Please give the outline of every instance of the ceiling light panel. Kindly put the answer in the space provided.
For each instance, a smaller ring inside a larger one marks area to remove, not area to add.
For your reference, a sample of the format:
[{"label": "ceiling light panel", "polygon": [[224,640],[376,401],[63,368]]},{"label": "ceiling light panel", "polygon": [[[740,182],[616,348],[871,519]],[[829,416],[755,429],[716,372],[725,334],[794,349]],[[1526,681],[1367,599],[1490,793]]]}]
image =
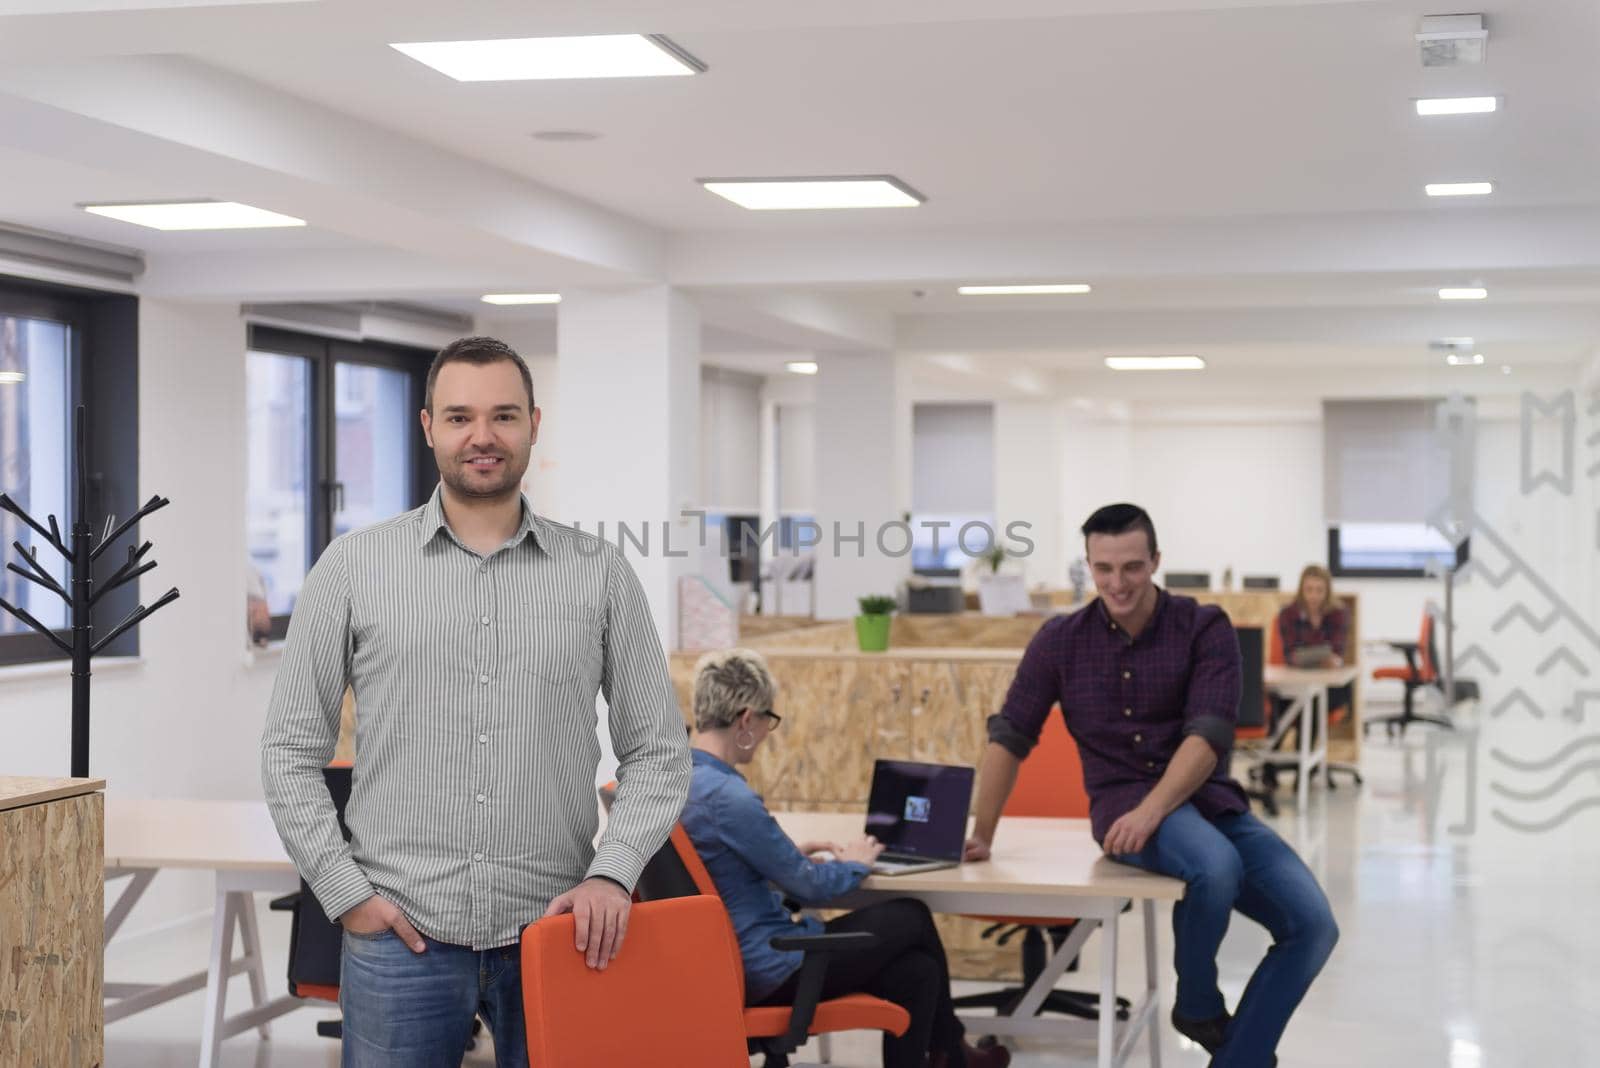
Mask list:
[{"label": "ceiling light panel", "polygon": [[494,305],[506,306],[558,304],[561,300],[560,294],[554,293],[499,293],[495,294],[487,294],[481,297],[482,302]]},{"label": "ceiling light panel", "polygon": [[817,210],[915,207],[925,202],[925,197],[895,177],[886,175],[782,178],[730,178],[698,179],[707,190],[749,210]]},{"label": "ceiling light panel", "polygon": [[1476,287],[1454,287],[1452,288],[1442,288],[1438,290],[1438,297],[1442,300],[1485,300],[1488,294],[1486,288]]},{"label": "ceiling light panel", "polygon": [[801,375],[814,375],[818,373],[818,364],[814,361],[789,361],[785,363],[785,367],[788,372]]},{"label": "ceiling light panel", "polygon": [[1015,285],[971,285],[958,287],[958,294],[971,296],[992,295],[1038,295],[1061,294],[1086,294],[1092,291],[1090,285],[1078,283],[1061,284]]},{"label": "ceiling light panel", "polygon": [[1110,356],[1105,358],[1105,365],[1112,370],[1123,371],[1185,371],[1205,369],[1206,363],[1201,357],[1193,355],[1174,355],[1172,356]]},{"label": "ceiling light panel", "polygon": [[624,34],[487,40],[395,43],[389,46],[457,81],[466,82],[683,76],[705,72],[706,66],[661,35]]},{"label": "ceiling light panel", "polygon": [[1493,113],[1498,109],[1498,98],[1493,96],[1482,97],[1426,98],[1415,100],[1416,115],[1425,117]]},{"label": "ceiling light panel", "polygon": [[163,231],[244,229],[298,227],[306,225],[305,220],[231,201],[191,201],[187,202],[157,202],[114,204],[86,204],[81,206],[85,212]]},{"label": "ceiling light panel", "polygon": [[1493,183],[1484,180],[1476,182],[1434,183],[1426,184],[1424,188],[1427,196],[1434,197],[1479,196],[1493,193]]}]

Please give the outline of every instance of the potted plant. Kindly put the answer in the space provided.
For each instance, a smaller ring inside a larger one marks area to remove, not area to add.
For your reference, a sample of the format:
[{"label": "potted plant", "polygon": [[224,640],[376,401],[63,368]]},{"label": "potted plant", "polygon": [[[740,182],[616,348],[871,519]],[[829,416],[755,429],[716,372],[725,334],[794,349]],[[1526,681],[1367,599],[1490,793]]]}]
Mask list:
[{"label": "potted plant", "polygon": [[860,613],[854,620],[860,650],[864,652],[873,651],[886,651],[889,644],[891,613],[896,603],[893,597],[875,595],[858,598]]}]

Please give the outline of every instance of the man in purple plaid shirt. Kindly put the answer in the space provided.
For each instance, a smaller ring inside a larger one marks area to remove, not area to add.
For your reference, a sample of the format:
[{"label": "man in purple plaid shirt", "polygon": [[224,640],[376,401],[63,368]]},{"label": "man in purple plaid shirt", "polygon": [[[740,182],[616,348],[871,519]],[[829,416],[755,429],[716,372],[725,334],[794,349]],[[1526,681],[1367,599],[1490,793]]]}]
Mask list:
[{"label": "man in purple plaid shirt", "polygon": [[[1274,1050],[1292,1014],[1333,949],[1339,934],[1325,895],[1297,853],[1249,811],[1246,795],[1227,770],[1241,691],[1241,657],[1232,625],[1221,609],[1163,591],[1152,582],[1160,561],[1154,525],[1146,512],[1133,504],[1113,504],[1096,511],[1082,527],[1098,598],[1080,611],[1048,621],[1027,648],[1001,712],[989,719],[989,743],[980,770],[974,834],[967,844],[967,860],[987,859],[1001,811],[1050,711],[1058,704],[1080,751],[1094,836],[1109,856],[1186,881],[1186,895],[1174,908],[1175,960],[1178,982],[1173,1025],[1213,1054],[1212,1068],[1265,1068],[1276,1063]],[[1218,985],[1216,956],[1234,910],[1264,926],[1275,939],[1230,1016]]]}]

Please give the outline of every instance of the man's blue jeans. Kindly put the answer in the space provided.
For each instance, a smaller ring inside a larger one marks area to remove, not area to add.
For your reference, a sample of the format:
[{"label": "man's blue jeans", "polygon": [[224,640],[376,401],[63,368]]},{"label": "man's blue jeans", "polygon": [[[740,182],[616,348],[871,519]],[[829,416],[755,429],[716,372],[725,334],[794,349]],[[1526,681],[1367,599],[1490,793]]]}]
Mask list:
[{"label": "man's blue jeans", "polygon": [[363,936],[344,933],[339,1004],[343,1015],[342,1068],[458,1068],[465,1054],[476,1015],[482,1014],[493,1037],[497,1068],[526,1068],[528,1063],[521,991],[519,945],[481,951],[424,938],[427,951],[416,955],[392,932]]},{"label": "man's blue jeans", "polygon": [[1265,927],[1275,941],[1247,984],[1222,1046],[1212,1060],[1215,1068],[1269,1068],[1289,1018],[1326,962],[1339,936],[1325,893],[1297,854],[1273,831],[1247,811],[1208,820],[1187,803],[1166,818],[1141,853],[1121,855],[1115,859],[1185,880],[1186,895],[1174,908],[1175,963],[1178,979],[1175,1012],[1192,1020],[1214,1019],[1227,1010],[1218,985],[1217,953],[1234,909]]}]

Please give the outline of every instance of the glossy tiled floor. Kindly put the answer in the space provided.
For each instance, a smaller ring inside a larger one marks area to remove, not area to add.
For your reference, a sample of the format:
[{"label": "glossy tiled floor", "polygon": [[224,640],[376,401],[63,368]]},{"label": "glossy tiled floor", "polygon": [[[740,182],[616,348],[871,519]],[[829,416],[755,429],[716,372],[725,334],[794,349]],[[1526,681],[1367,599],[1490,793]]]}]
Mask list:
[{"label": "glossy tiled floor", "polygon": [[[1480,725],[1467,713],[1458,732],[1415,731],[1401,744],[1374,737],[1366,748],[1366,787],[1313,793],[1309,811],[1298,813],[1288,793],[1276,827],[1302,851],[1327,888],[1344,934],[1333,960],[1293,1022],[1279,1053],[1283,1068],[1378,1066],[1485,1068],[1600,1065],[1600,929],[1593,917],[1600,890],[1600,725],[1535,721],[1512,714]],[[107,1064],[113,1068],[166,1068],[197,1063],[201,993],[107,1027]],[[261,1067],[337,1065],[337,1044],[315,1037],[313,1023],[321,1014],[308,1009],[275,1021],[270,1042],[247,1033],[225,1043],[222,1065]],[[163,939],[112,947],[107,973],[117,978],[179,976],[204,959],[209,926],[199,921]],[[1230,932],[1221,959],[1226,995],[1235,999],[1266,945],[1265,934],[1242,918]],[[1033,1042],[1015,1046],[1018,1068],[1093,1062],[1090,1046]],[[849,1034],[834,1040],[833,1062],[861,1067],[879,1063],[875,1038]],[[272,981],[283,974],[284,916],[261,912]],[[1207,1058],[1162,1025],[1162,1064],[1198,1068]],[[1138,939],[1124,938],[1126,975],[1139,976]],[[237,1006],[249,997],[240,977],[231,990]],[[469,1057],[468,1065],[493,1064],[485,1049]],[[1095,975],[1092,939],[1083,975]],[[1170,931],[1163,925],[1163,958],[1170,952]],[[1149,1063],[1142,1047],[1130,1063]]]}]

